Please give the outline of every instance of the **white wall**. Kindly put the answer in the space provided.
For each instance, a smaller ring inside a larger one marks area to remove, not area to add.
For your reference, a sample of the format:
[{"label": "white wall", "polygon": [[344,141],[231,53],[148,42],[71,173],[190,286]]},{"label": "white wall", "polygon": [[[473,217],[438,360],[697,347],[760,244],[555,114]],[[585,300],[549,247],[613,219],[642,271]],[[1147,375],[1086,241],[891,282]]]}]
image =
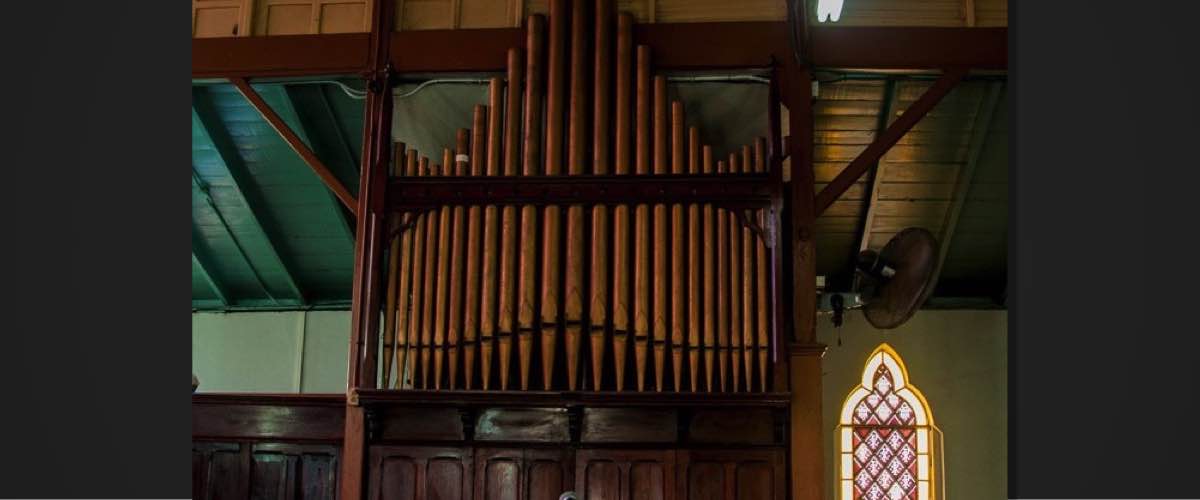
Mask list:
[{"label": "white wall", "polygon": [[345,387],[350,319],[348,311],[290,311],[286,312],[255,312],[215,313],[197,312],[192,314],[192,367],[200,382],[199,392],[214,392],[343,393]]},{"label": "white wall", "polygon": [[999,500],[1007,497],[1007,311],[923,310],[898,329],[888,331],[876,330],[856,311],[848,313],[840,334],[842,345],[837,345],[838,333],[825,316],[818,319],[818,340],[829,346],[823,360],[823,422],[826,426],[826,498],[836,499],[835,459],[837,451],[834,432],[841,407],[850,390],[858,384],[866,358],[882,341],[890,344],[904,361],[912,384],[926,395],[935,422],[944,433],[946,490],[938,498],[948,500]]}]

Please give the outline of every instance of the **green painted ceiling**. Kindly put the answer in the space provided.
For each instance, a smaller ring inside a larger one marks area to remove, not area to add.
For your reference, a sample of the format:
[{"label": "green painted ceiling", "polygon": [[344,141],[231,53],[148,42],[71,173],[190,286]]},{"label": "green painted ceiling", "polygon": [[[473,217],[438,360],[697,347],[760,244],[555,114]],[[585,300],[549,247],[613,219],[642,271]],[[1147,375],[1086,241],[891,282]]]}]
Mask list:
[{"label": "green painted ceiling", "polygon": [[[353,219],[311,170],[232,85],[225,84],[193,85],[192,130],[192,298],[194,309],[279,308],[347,305],[351,286],[353,246]],[[363,101],[351,97],[335,83],[290,82],[254,85],[255,89],[331,170],[356,195],[363,123]]]}]

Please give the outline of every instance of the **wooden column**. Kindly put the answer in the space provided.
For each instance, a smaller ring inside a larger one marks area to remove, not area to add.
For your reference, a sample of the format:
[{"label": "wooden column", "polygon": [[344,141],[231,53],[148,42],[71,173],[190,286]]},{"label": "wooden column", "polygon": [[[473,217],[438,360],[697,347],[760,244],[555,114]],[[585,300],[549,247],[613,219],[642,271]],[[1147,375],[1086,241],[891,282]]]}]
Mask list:
[{"label": "wooden column", "polygon": [[788,64],[781,73],[783,100],[788,109],[790,138],[785,143],[790,164],[790,183],[792,234],[785,236],[784,241],[791,245],[793,333],[787,351],[790,395],[790,463],[791,499],[823,500],[825,450],[823,444],[821,360],[825,347],[815,341],[816,298],[814,237],[813,224],[815,217],[812,159],[813,128],[812,113],[811,75],[807,69]]},{"label": "wooden column", "polygon": [[392,102],[389,48],[394,4],[393,0],[380,0],[372,3],[368,85],[368,94],[365,113],[363,150],[357,210],[358,214],[355,239],[350,340],[347,383],[347,402],[344,429],[343,455],[340,474],[340,498],[344,500],[363,500],[365,491],[367,439],[364,411],[357,404],[356,390],[360,388],[373,389],[378,381],[376,372],[382,286],[381,261],[387,216],[385,212],[389,157],[392,149],[391,128]]}]

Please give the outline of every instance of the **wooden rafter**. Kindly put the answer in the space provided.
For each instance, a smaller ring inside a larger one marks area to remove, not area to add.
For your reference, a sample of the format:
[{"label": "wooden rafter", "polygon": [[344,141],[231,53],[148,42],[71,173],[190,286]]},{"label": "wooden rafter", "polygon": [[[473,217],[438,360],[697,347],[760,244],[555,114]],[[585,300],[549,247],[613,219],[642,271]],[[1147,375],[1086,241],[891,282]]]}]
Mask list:
[{"label": "wooden rafter", "polygon": [[203,277],[208,285],[214,292],[224,308],[230,306],[229,294],[224,285],[215,276],[210,269],[211,264],[206,256],[197,255],[197,250],[193,247],[192,256],[193,265],[199,268]]},{"label": "wooden rafter", "polygon": [[287,143],[318,176],[334,194],[352,213],[357,215],[357,201],[333,174],[330,170],[312,151],[304,142],[264,100],[259,93],[250,86],[246,79],[238,77],[230,79],[239,92],[246,98],[259,113],[281,136]]},{"label": "wooden rafter", "polygon": [[861,153],[827,185],[816,196],[814,206],[816,214],[821,214],[885,154],[923,117],[962,80],[966,73],[966,68],[952,68],[946,70],[931,87],[900,116]]},{"label": "wooden rafter", "polygon": [[233,183],[233,190],[250,215],[249,220],[267,243],[270,255],[282,271],[288,287],[300,304],[306,304],[306,296],[292,273],[291,268],[280,253],[277,236],[268,231],[262,220],[262,215],[257,208],[263,205],[260,197],[250,189],[253,184],[247,171],[229,137],[224,133],[224,129],[216,125],[217,118],[210,108],[207,100],[201,98],[194,93],[192,114],[194,122],[214,146],[220,164]]},{"label": "wooden rafter", "polygon": [[[880,195],[881,185],[882,157],[869,167],[867,209],[862,224],[858,248],[859,252],[868,248],[872,234],[878,199]],[[894,105],[897,86],[895,80],[888,79],[884,86],[876,128],[875,137],[879,137],[886,131],[891,116],[894,112]]]},{"label": "wooden rafter", "polygon": [[[283,99],[280,113],[287,118],[292,118],[297,125],[295,132],[303,141],[311,142],[311,137],[308,132],[310,127],[296,110],[294,98],[290,90],[285,85],[282,90]],[[341,223],[339,227],[342,231],[345,239],[352,247],[354,237],[353,228],[351,222],[332,197],[326,197],[330,202],[329,206],[334,215]],[[330,118],[334,123],[335,133],[344,148],[334,148],[338,152],[346,155],[343,159],[350,164],[354,164],[353,158],[347,151],[348,146],[343,138],[340,130],[336,124],[336,120],[322,92],[320,95]]]},{"label": "wooden rafter", "polygon": [[[223,231],[237,249],[241,259],[251,272],[260,288],[272,303],[278,305],[279,301],[266,285],[265,281],[254,265],[240,241],[234,234],[209,193],[207,184],[202,182],[193,169],[192,176],[192,189],[201,196],[216,216]],[[193,222],[193,240],[198,239],[197,231]]]},{"label": "wooden rafter", "polygon": [[943,225],[937,264],[934,273],[934,284],[939,279],[948,253],[953,236],[982,152],[1000,96],[1002,83],[992,82],[989,86],[976,114],[969,141],[967,161],[957,176],[955,191]]}]

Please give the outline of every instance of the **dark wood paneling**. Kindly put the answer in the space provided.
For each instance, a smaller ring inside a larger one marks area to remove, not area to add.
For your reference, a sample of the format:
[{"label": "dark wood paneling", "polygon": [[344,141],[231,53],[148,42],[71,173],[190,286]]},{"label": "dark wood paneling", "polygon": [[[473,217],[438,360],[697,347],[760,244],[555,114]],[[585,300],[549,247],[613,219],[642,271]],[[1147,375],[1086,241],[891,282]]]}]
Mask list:
[{"label": "dark wood paneling", "polygon": [[674,500],[675,454],[674,450],[630,450],[584,449],[577,451],[575,465],[576,491],[588,500]]},{"label": "dark wood paneling", "polygon": [[712,500],[783,500],[786,496],[786,478],[784,474],[784,450],[680,450],[677,455],[679,473],[677,477],[678,494],[680,498]]},{"label": "dark wood paneling", "polygon": [[420,499],[467,500],[471,498],[473,478],[473,455],[470,449],[411,446],[373,446],[370,452],[370,498],[374,500],[415,500]]},{"label": "dark wood paneling", "polygon": [[782,494],[774,494],[779,489],[776,485],[776,472],[772,463],[766,462],[751,461],[737,464],[735,468],[736,496],[737,500],[749,500],[768,499],[774,496],[782,497]]},{"label": "dark wood paneling", "polygon": [[676,410],[611,408],[586,408],[583,413],[581,439],[585,443],[662,443],[675,442],[678,436],[678,418]]},{"label": "dark wood paneling", "polygon": [[253,443],[193,442],[193,499],[223,499],[332,500],[337,497],[337,471],[340,448],[334,445],[305,445],[278,443]]},{"label": "dark wood paneling", "polygon": [[325,395],[293,395],[289,396],[259,395],[194,395],[192,407],[192,433],[194,438],[232,440],[298,440],[336,442],[342,439],[344,420],[344,397]]},{"label": "dark wood paneling", "polygon": [[252,498],[288,499],[307,500],[336,498],[339,448],[333,446],[319,445],[269,444],[255,444],[252,449],[251,478],[251,490]]},{"label": "dark wood paneling", "polygon": [[560,442],[568,442],[570,439],[568,415],[564,408],[511,408],[509,409],[488,409],[480,412],[475,429],[475,439],[482,441]]},{"label": "dark wood paneling", "polygon": [[694,413],[688,432],[689,441],[700,443],[772,444],[774,440],[774,420],[771,410],[754,409],[736,410],[722,409],[718,410],[699,410]]},{"label": "dark wood paneling", "polygon": [[231,499],[241,500],[247,498],[248,464],[244,463],[247,456],[243,451],[243,446],[236,443],[203,443],[193,443],[193,498],[210,500]]},{"label": "dark wood paneling", "polygon": [[723,500],[726,496],[726,484],[727,480],[723,464],[716,462],[701,462],[682,465],[681,475],[684,486],[680,493],[682,497],[691,500]]},{"label": "dark wood paneling", "polygon": [[463,424],[459,410],[452,408],[395,408],[386,410],[380,417],[380,438],[385,441],[414,440],[424,440],[439,441],[444,440],[455,441],[464,440]]},{"label": "dark wood paneling", "polygon": [[477,451],[475,457],[475,472],[477,480],[474,486],[475,498],[482,500],[518,500],[520,497],[522,450],[518,449],[489,449]]},{"label": "dark wood paneling", "polygon": [[443,456],[431,458],[427,463],[426,482],[428,493],[428,498],[435,499],[458,499],[469,498],[470,485],[466,480],[469,476],[469,465],[464,463],[457,457],[447,457]]},{"label": "dark wood paneling", "polygon": [[557,500],[563,492],[568,491],[573,481],[573,452],[568,449],[478,449],[475,454],[475,472],[477,480],[474,489],[475,498],[481,500]]},{"label": "dark wood paneling", "polygon": [[523,453],[525,477],[522,482],[526,487],[522,496],[523,500],[558,500],[562,493],[570,490],[573,483],[573,473],[574,453],[568,449],[528,449]]}]

